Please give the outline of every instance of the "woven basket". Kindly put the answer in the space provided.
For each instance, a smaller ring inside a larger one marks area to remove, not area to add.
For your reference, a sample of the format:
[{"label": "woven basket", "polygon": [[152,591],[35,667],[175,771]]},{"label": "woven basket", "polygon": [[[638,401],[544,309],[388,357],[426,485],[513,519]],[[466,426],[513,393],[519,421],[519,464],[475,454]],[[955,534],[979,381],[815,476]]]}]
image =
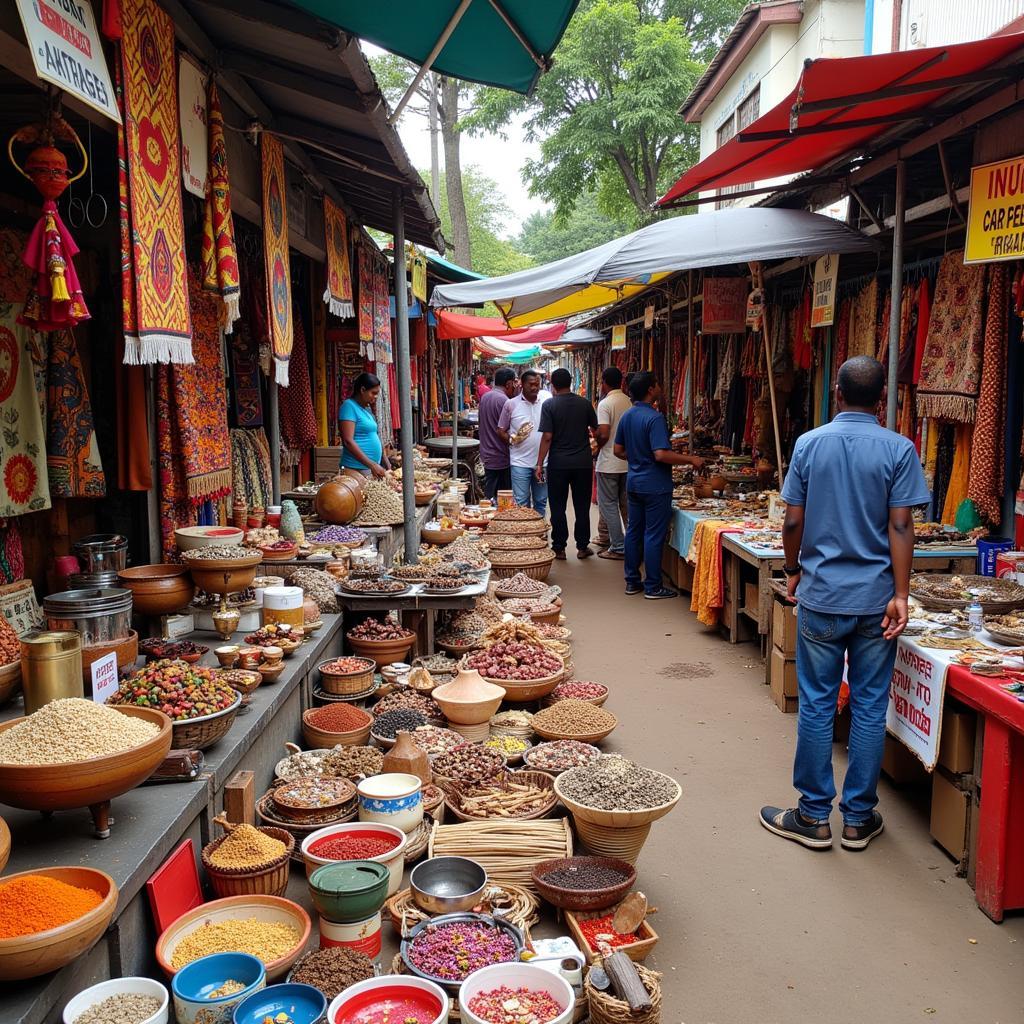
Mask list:
[{"label": "woven basket", "polygon": [[365,692],[372,687],[375,669],[375,662],[371,659],[363,659],[366,663],[366,667],[362,671],[343,674],[329,673],[324,670],[324,666],[329,664],[338,659],[329,659],[318,666],[321,687],[324,693],[334,696],[348,696]]},{"label": "woven basket", "polygon": [[542,535],[532,535],[492,533],[484,539],[491,550],[534,550],[543,548],[547,546],[547,539]]},{"label": "woven basket", "polygon": [[302,716],[302,732],[307,747],[312,749],[321,748],[332,748],[336,746],[365,746],[370,735],[372,720],[368,712],[365,724],[351,730],[340,732],[327,731],[317,727],[310,722],[309,716],[318,709],[307,709]]},{"label": "woven basket", "polygon": [[478,643],[467,645],[459,645],[446,643],[439,639],[435,638],[435,646],[451,656],[460,657],[468,653],[477,649]]},{"label": "woven basket", "polygon": [[[634,866],[614,858],[576,856],[572,858],[554,859],[537,864],[533,870],[533,885],[547,902],[561,909],[586,912],[602,911],[619,903],[635,883],[637,875]],[[575,890],[547,883],[544,877],[557,870],[584,865],[609,868],[622,874],[622,879],[619,883],[598,889]]]},{"label": "woven basket", "polygon": [[[491,573],[497,579],[503,579],[510,578],[520,572],[539,581],[544,581],[548,578],[554,559],[553,554],[548,560],[529,564],[512,564],[504,565],[492,564]],[[553,624],[558,624],[556,619]]]},{"label": "woven basket", "polygon": [[549,676],[533,680],[522,681],[502,680],[485,677],[487,681],[503,687],[506,691],[505,701],[512,703],[532,702],[548,695],[563,679],[564,669]]},{"label": "woven basket", "polygon": [[214,866],[209,858],[236,826],[220,816],[213,820],[225,830],[225,835],[207,844],[202,851],[202,863],[209,877],[212,890],[217,898],[251,895],[283,896],[288,884],[290,860],[296,845],[294,836],[288,831],[275,827],[260,827],[261,832],[285,844],[286,851],[275,860],[258,868],[223,868]]},{"label": "woven basket", "polygon": [[540,519],[529,521],[505,521],[493,519],[487,529],[485,537],[496,535],[527,536],[547,536],[550,527],[546,520]]},{"label": "woven basket", "polygon": [[[532,770],[523,770],[510,775],[506,775],[498,782],[527,782],[536,785],[547,792],[547,798],[544,804],[536,810],[522,815],[509,815],[509,820],[524,821],[548,817],[558,802],[554,790],[554,778],[546,773]],[[454,783],[449,783],[444,788],[446,805],[453,818],[463,822],[485,820],[496,815],[485,815],[481,817],[465,812],[462,806],[467,787]]]},{"label": "woven basket", "polygon": [[242,695],[239,693],[235,702],[232,706],[220,712],[201,718],[172,722],[172,748],[182,750],[205,750],[221,739],[231,728],[242,702]]},{"label": "woven basket", "polygon": [[651,998],[652,1005],[651,1009],[642,1013],[635,1013],[630,1010],[628,1003],[618,999],[610,992],[603,992],[591,986],[589,982],[589,971],[584,991],[589,1005],[590,1024],[661,1024],[662,993],[660,983],[661,975],[639,964],[637,968],[643,984]]},{"label": "woven basket", "polygon": [[[504,918],[525,932],[540,921],[539,907],[541,903],[534,894],[524,887],[510,883],[500,884],[489,881],[482,900],[486,913],[501,909]],[[397,933],[403,935],[403,920],[406,932],[431,916],[416,905],[410,889],[406,888],[392,896],[385,902],[385,909]],[[402,963],[400,955],[397,960]]]},{"label": "woven basket", "polygon": [[408,836],[404,850],[404,862],[406,866],[411,865],[426,852],[433,820],[425,816],[418,826]]}]

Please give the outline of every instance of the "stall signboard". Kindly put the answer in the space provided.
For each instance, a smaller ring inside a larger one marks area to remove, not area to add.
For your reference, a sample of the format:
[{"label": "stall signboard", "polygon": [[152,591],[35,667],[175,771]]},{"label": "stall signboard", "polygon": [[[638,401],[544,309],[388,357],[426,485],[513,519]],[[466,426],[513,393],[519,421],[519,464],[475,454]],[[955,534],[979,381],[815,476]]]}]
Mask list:
[{"label": "stall signboard", "polygon": [[1016,260],[1024,256],[1024,156],[972,167],[969,206],[964,262],[968,264]]},{"label": "stall signboard", "polygon": [[653,327],[655,315],[655,306],[653,303],[645,306],[644,317],[644,329],[650,329]]},{"label": "stall signboard", "polygon": [[834,322],[835,298],[839,260],[838,254],[827,254],[816,261],[814,270],[811,324],[812,328],[831,326]]},{"label": "stall signboard", "polygon": [[738,333],[745,331],[747,304],[749,291],[748,280],[742,277],[705,277],[703,284],[702,333],[709,334]]},{"label": "stall signboard", "polygon": [[191,59],[183,55],[179,60],[179,116],[181,131],[181,156],[183,184],[186,190],[201,199],[205,199],[209,173],[207,112],[207,87],[205,73]]},{"label": "stall signboard", "polygon": [[626,348],[626,324],[612,326],[612,337],[611,350],[621,350]]},{"label": "stall signboard", "polygon": [[92,6],[89,0],[17,0],[17,5],[37,75],[40,79],[50,82],[116,122],[121,120]]},{"label": "stall signboard", "polygon": [[0,614],[8,623],[20,638],[32,631],[43,627],[44,623],[43,613],[37,602],[33,585],[30,580],[24,579],[0,587]]},{"label": "stall signboard", "polygon": [[890,689],[890,696],[886,723],[888,732],[903,743],[923,764],[928,771],[934,770],[938,755],[945,684],[949,661],[946,651],[923,648],[900,639]]}]

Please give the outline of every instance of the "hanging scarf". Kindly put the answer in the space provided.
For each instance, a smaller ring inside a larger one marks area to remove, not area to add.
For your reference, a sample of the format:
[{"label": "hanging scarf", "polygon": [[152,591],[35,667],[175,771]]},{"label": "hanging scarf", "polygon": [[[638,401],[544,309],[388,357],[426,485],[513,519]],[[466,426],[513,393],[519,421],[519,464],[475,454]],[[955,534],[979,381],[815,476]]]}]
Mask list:
[{"label": "hanging scarf", "polygon": [[289,235],[286,199],[287,191],[281,142],[267,132],[260,134],[262,187],[263,241],[267,312],[276,383],[287,388],[289,381],[288,366],[293,346],[293,317],[288,240]]},{"label": "hanging scarf", "polygon": [[0,583],[10,584],[25,578],[25,564],[21,536],[17,524],[17,520],[12,518],[7,520],[0,520]]},{"label": "hanging scarf", "polygon": [[361,354],[369,360],[373,361],[374,322],[374,281],[372,256],[370,251],[371,241],[364,235],[360,238],[358,265],[359,278],[358,283],[358,332]]},{"label": "hanging scarf", "polygon": [[964,265],[962,249],[945,255],[939,268],[917,395],[918,414],[963,423],[975,422],[980,382],[984,324],[983,311],[985,265]]},{"label": "hanging scarf", "polygon": [[192,363],[191,324],[185,262],[185,241],[181,192],[180,135],[174,24],[154,0],[121,0],[124,31],[122,43],[123,109],[126,137],[118,141],[127,157],[122,173],[121,191],[128,199],[122,206],[122,243],[130,239],[130,246],[122,245],[122,277],[126,295],[124,307],[125,361],[131,364]]},{"label": "hanging scarf", "polygon": [[296,315],[294,325],[295,342],[290,363],[290,382],[288,387],[278,389],[280,424],[281,464],[286,467],[296,466],[303,453],[317,444],[317,425],[314,413],[304,331],[301,317]]},{"label": "hanging scarf", "polygon": [[323,301],[327,304],[332,315],[342,318],[351,318],[354,314],[352,284],[347,221],[344,212],[325,194],[323,201],[327,279],[327,286],[323,294]]},{"label": "hanging scarf", "polygon": [[102,497],[107,492],[95,430],[90,400],[73,334],[69,329],[51,333],[47,373],[47,409],[48,413],[47,464],[51,495],[58,497]]},{"label": "hanging scarf", "polygon": [[236,429],[230,431],[232,459],[233,494],[237,497],[244,497],[250,507],[266,507],[271,501],[271,483],[269,455],[269,447],[262,429],[250,430]]},{"label": "hanging scarf", "polygon": [[79,250],[63,222],[54,201],[48,198],[42,205],[43,214],[31,233],[22,260],[34,273],[34,280],[18,322],[34,330],[53,331],[72,327],[90,318],[73,261]]},{"label": "hanging scarf", "polygon": [[921,375],[921,369],[927,341],[928,327],[930,319],[930,287],[928,279],[924,278],[920,283],[917,300],[918,304],[914,349],[913,385],[919,384]]},{"label": "hanging scarf", "polygon": [[234,322],[240,318],[240,279],[230,199],[230,187],[223,117],[216,83],[211,75],[208,87],[207,104],[209,162],[209,184],[204,204],[202,248],[203,289],[219,294],[222,303],[221,322],[226,334],[232,333]]},{"label": "hanging scarf", "polygon": [[973,501],[980,515],[993,526],[1000,525],[1004,484],[1004,436],[1006,385],[1005,378],[1008,304],[1007,287],[1008,267],[998,262],[990,268],[987,290],[988,310],[985,327],[981,385],[971,451],[968,497]]},{"label": "hanging scarf", "polygon": [[392,391],[389,381],[389,364],[382,362],[377,362],[374,367],[374,372],[381,381],[382,385],[376,408],[376,416],[378,424],[378,431],[382,444],[386,446],[391,444],[394,439],[392,413]]},{"label": "hanging scarf", "polygon": [[376,361],[390,364],[393,360],[392,348],[391,319],[388,279],[388,266],[386,262],[375,259],[373,270],[373,294],[374,314],[373,327],[374,357]]}]

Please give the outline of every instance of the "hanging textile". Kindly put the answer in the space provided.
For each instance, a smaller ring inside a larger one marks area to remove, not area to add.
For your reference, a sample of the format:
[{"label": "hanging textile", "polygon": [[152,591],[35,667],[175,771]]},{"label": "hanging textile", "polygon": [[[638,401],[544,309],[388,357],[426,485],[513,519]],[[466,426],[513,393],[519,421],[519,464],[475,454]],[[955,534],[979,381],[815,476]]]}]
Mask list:
[{"label": "hanging textile", "polygon": [[917,299],[918,306],[917,311],[913,376],[913,384],[917,385],[920,381],[922,364],[926,347],[930,317],[930,286],[927,278],[923,278],[919,287]]},{"label": "hanging textile", "polygon": [[263,429],[235,429],[230,431],[232,462],[232,492],[234,496],[244,498],[250,507],[259,506],[265,508],[272,500],[269,448]]},{"label": "hanging textile", "polygon": [[145,374],[143,367],[124,364],[124,344],[123,335],[117,338],[117,350],[114,369],[115,375],[118,472],[118,489],[130,491],[148,491],[153,485],[150,456],[149,427]]},{"label": "hanging textile", "polygon": [[293,345],[293,312],[288,241],[289,236],[286,199],[287,193],[282,144],[266,131],[260,137],[262,185],[263,243],[267,315],[275,372],[275,380],[278,385],[287,387],[289,382],[289,362]]},{"label": "hanging textile", "polygon": [[323,199],[327,280],[327,286],[323,294],[323,301],[327,304],[332,315],[342,318],[351,318],[354,314],[348,228],[345,214],[326,194]]},{"label": "hanging textile", "polygon": [[968,496],[974,503],[980,515],[993,526],[1000,525],[1004,484],[1004,433],[1006,394],[1006,356],[1008,300],[1007,289],[1008,267],[998,262],[990,267],[987,286],[988,306],[984,335],[981,384],[971,450]]},{"label": "hanging textile", "polygon": [[425,254],[413,246],[411,250],[412,276],[412,294],[420,303],[425,304],[427,300],[427,262]]},{"label": "hanging textile", "polygon": [[25,564],[21,536],[15,518],[0,521],[0,582],[9,584],[25,578]]},{"label": "hanging textile", "polygon": [[876,279],[871,279],[852,301],[847,358],[862,355],[875,356],[875,350],[878,298],[878,283]]},{"label": "hanging textile", "polygon": [[373,347],[375,322],[374,317],[374,280],[372,255],[370,250],[371,242],[364,234],[360,239],[358,265],[359,278],[358,283],[358,332],[361,353],[369,360],[373,360]]},{"label": "hanging textile", "polygon": [[985,265],[964,265],[962,249],[944,255],[938,274],[917,395],[917,414],[968,424],[975,420],[980,380],[984,324],[983,309]]},{"label": "hanging textile", "polygon": [[810,289],[804,291],[797,308],[796,320],[793,347],[793,360],[794,368],[806,370],[810,368],[812,355],[811,338],[811,305],[812,299]]},{"label": "hanging textile", "polygon": [[944,524],[951,525],[955,524],[957,513],[961,503],[967,499],[969,482],[971,439],[972,428],[970,424],[958,424],[955,429],[955,437],[952,466],[946,490],[941,519]]},{"label": "hanging textile", "polygon": [[330,445],[330,439],[328,417],[328,377],[326,343],[326,308],[319,303],[312,302],[313,372],[313,397],[316,426],[316,445],[322,447]]},{"label": "hanging textile", "polygon": [[377,362],[374,367],[374,372],[381,382],[381,388],[376,409],[376,415],[378,426],[378,431],[382,444],[386,446],[393,443],[394,437],[392,414],[392,401],[391,396],[392,390],[389,384],[389,364],[382,362]]},{"label": "hanging textile", "polygon": [[91,404],[74,336],[69,329],[51,333],[47,369],[47,464],[51,497],[102,497],[107,492],[95,430]]},{"label": "hanging textile", "polygon": [[391,320],[388,276],[388,265],[384,262],[375,259],[373,269],[373,326],[374,360],[389,364],[393,361],[392,346]]},{"label": "hanging textile", "polygon": [[294,325],[294,343],[290,362],[289,385],[278,389],[278,396],[280,421],[281,465],[289,468],[297,465],[302,455],[317,443],[317,422],[314,414],[305,337],[302,319],[296,313]]},{"label": "hanging textile", "polygon": [[79,249],[63,222],[53,199],[47,198],[42,205],[43,214],[30,235],[22,258],[26,266],[33,271],[34,278],[18,321],[32,330],[51,331],[72,327],[90,318],[73,261]]},{"label": "hanging textile", "polygon": [[203,285],[206,290],[219,294],[221,301],[221,323],[226,333],[232,333],[234,322],[240,318],[240,278],[230,199],[230,187],[223,117],[216,83],[211,75],[208,88],[207,101],[209,164],[209,182],[204,204],[202,247]]},{"label": "hanging textile", "polygon": [[124,149],[127,158],[122,171],[122,194],[127,194],[127,204],[122,206],[122,275],[125,294],[124,303],[125,361],[131,364],[192,363],[192,333],[184,252],[185,242],[181,191],[180,134],[177,95],[177,65],[173,22],[154,0],[122,0],[124,34],[122,42]]}]

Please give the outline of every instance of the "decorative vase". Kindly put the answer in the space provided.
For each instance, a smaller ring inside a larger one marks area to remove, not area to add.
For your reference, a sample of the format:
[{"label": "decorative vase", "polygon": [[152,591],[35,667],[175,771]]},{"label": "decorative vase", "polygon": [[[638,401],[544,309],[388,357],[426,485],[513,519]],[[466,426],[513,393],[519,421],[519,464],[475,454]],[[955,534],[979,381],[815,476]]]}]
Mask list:
[{"label": "decorative vase", "polygon": [[280,526],[279,530],[283,538],[294,541],[304,541],[304,532],[302,522],[296,505],[293,500],[286,499],[282,502]]},{"label": "decorative vase", "polygon": [[381,773],[403,773],[417,776],[425,786],[430,784],[432,779],[432,771],[429,758],[425,751],[417,745],[411,733],[406,731],[398,731],[395,745],[384,755]]},{"label": "decorative vase", "polygon": [[434,689],[431,695],[440,706],[444,715],[450,722],[466,726],[480,725],[487,722],[497,710],[506,694],[505,689],[484,679],[479,672],[469,669],[461,669],[452,681]]}]

